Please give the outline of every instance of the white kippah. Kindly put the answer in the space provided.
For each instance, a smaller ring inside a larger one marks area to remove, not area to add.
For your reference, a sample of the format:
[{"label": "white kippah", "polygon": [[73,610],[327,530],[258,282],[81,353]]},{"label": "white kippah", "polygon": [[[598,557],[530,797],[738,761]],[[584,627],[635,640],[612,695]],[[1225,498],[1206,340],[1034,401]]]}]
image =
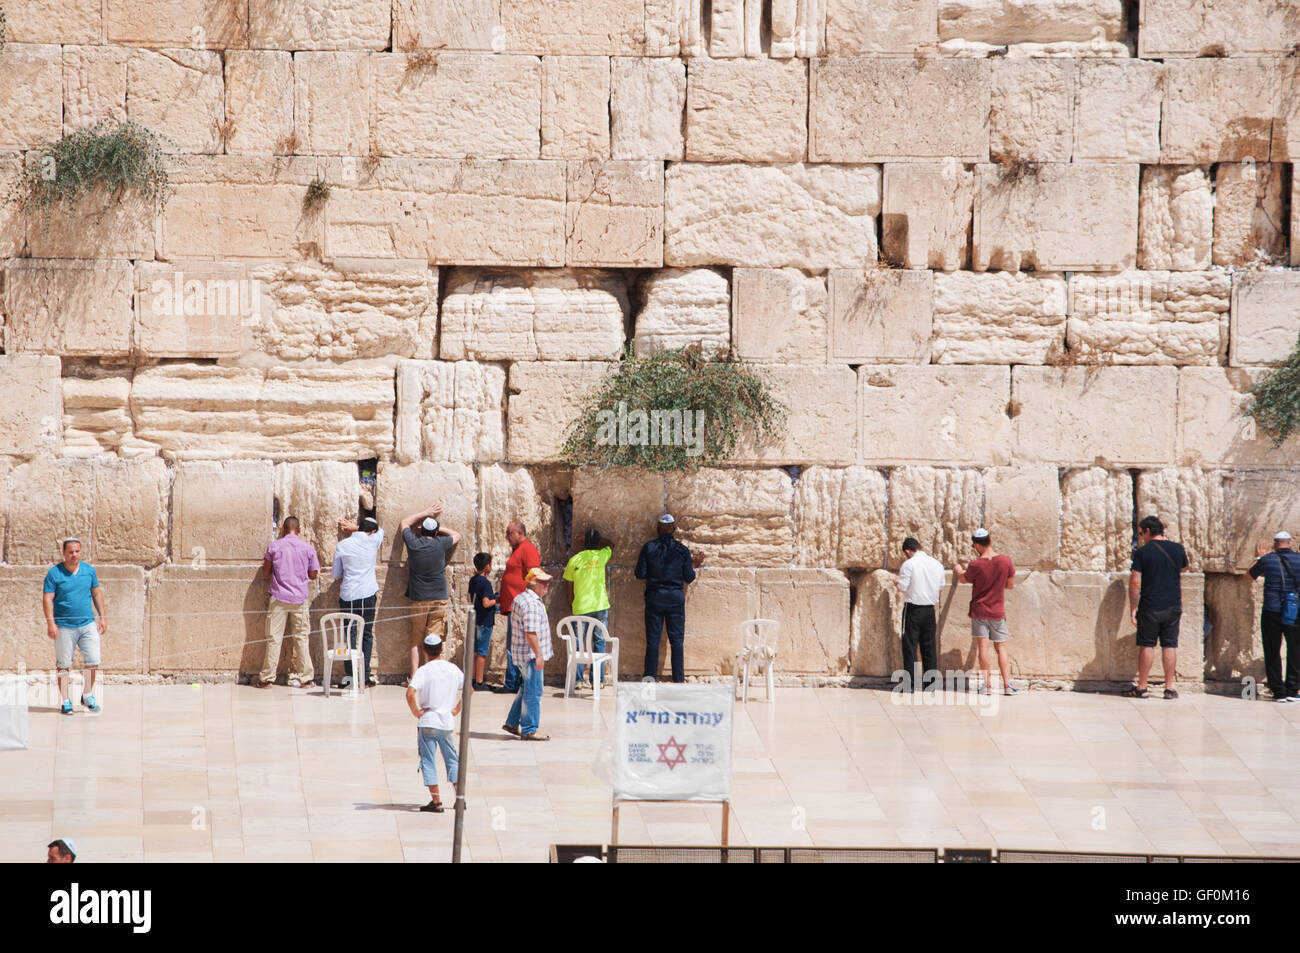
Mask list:
[{"label": "white kippah", "polygon": [[972,535],[974,539],[984,539],[989,538],[990,535],[988,529],[980,528],[974,531]]}]

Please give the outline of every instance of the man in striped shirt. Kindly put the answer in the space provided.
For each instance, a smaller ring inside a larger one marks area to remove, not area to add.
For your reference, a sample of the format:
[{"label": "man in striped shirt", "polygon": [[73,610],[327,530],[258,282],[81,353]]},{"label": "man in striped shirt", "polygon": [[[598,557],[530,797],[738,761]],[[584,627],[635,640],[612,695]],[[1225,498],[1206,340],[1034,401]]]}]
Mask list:
[{"label": "man in striped shirt", "polygon": [[538,732],[545,662],[554,656],[547,612],[544,602],[552,577],[538,567],[530,568],[525,577],[526,588],[513,601],[511,612],[511,632],[510,655],[520,672],[520,687],[502,729],[527,741],[546,741],[550,736]]}]

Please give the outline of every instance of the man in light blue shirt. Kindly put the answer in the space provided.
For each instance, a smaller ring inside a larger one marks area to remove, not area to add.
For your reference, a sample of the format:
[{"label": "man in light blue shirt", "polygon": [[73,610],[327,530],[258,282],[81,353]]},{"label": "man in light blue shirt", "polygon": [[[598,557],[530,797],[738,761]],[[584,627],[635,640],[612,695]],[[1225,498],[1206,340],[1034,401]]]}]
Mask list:
[{"label": "man in light blue shirt", "polygon": [[49,638],[55,642],[57,679],[61,697],[61,714],[72,715],[73,707],[69,693],[69,674],[75,650],[80,649],[86,676],[85,686],[81,699],[83,705],[93,713],[102,710],[93,693],[97,668],[100,663],[100,636],[106,632],[107,624],[102,591],[94,567],[80,560],[81,544],[74,536],[63,541],[62,551],[63,561],[50,568],[45,576],[43,588],[43,607]]},{"label": "man in light blue shirt", "polygon": [[[372,672],[373,630],[377,604],[378,585],[375,570],[377,558],[384,542],[384,533],[375,519],[367,517],[358,524],[343,520],[338,521],[340,530],[351,534],[339,542],[335,549],[332,568],[333,578],[342,580],[339,593],[340,610],[362,616],[365,620],[361,646],[365,661],[365,679],[367,685],[375,685],[377,681]],[[356,633],[350,632],[350,643],[355,647]],[[352,676],[349,661],[348,677]]]}]

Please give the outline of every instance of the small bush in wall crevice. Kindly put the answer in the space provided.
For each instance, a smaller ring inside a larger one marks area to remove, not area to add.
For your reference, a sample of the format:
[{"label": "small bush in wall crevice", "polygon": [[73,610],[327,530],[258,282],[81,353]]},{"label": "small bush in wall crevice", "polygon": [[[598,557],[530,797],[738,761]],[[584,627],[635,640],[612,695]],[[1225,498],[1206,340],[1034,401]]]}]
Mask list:
[{"label": "small bush in wall crevice", "polygon": [[1296,346],[1282,364],[1272,369],[1256,382],[1250,391],[1252,398],[1244,409],[1245,414],[1253,418],[1259,431],[1272,439],[1274,448],[1280,447],[1290,436],[1300,430],[1300,339]]}]

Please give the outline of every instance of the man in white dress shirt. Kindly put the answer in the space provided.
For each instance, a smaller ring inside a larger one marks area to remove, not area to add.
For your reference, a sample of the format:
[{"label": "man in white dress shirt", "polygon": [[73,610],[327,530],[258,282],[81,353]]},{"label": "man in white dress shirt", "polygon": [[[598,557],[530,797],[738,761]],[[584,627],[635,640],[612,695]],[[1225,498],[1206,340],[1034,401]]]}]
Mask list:
[{"label": "man in white dress shirt", "polygon": [[[918,540],[909,536],[902,545],[905,560],[900,568],[897,585],[904,594],[905,600],[901,638],[904,667],[907,673],[904,689],[914,691],[931,672],[937,672],[938,666],[935,610],[945,579],[945,570],[940,562],[922,551]],[[922,676],[918,679],[915,672],[918,646],[922,661]]]},{"label": "man in white dress shirt", "polygon": [[[376,680],[372,672],[373,629],[376,612],[378,587],[375,570],[377,558],[384,541],[384,533],[375,519],[367,517],[357,524],[344,520],[339,521],[340,531],[351,534],[336,545],[332,568],[333,578],[342,580],[339,593],[339,611],[358,614],[365,620],[361,645],[365,663],[366,685],[376,685]],[[350,643],[355,645],[357,633],[349,632]],[[348,677],[352,676],[349,662]]]}]

